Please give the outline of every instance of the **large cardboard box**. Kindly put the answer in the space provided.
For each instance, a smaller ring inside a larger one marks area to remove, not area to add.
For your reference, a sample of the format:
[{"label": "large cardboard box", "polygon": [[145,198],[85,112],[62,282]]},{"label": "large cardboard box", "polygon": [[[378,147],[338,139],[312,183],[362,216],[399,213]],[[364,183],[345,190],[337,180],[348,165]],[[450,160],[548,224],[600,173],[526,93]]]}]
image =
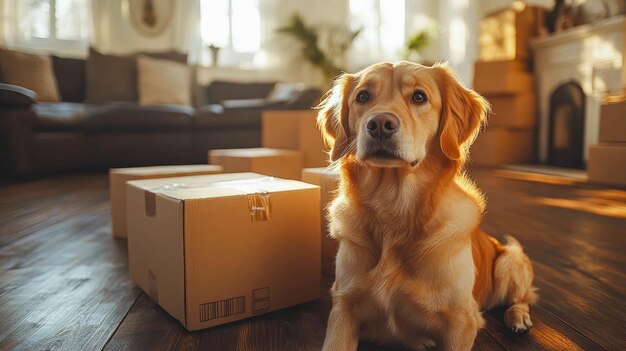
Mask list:
[{"label": "large cardboard box", "polygon": [[321,237],[321,265],[322,273],[335,276],[335,260],[338,247],[338,242],[329,236],[329,232],[327,218],[327,207],[335,197],[339,179],[339,174],[323,167],[321,168],[305,168],[302,172],[302,181],[320,186],[320,211],[322,220]]},{"label": "large cardboard box", "polygon": [[189,330],[203,329],[273,311],[320,298],[320,244],[319,187],[298,181],[278,179],[251,173],[236,173],[215,175],[132,181],[127,186],[129,239],[128,243],[130,278],[156,302]]},{"label": "large cardboard box", "polygon": [[221,173],[223,167],[214,165],[176,165],[174,166],[160,166],[144,167],[122,168],[109,169],[109,175],[112,233],[114,237],[127,238],[126,201],[126,182],[131,180],[163,178],[193,175],[201,175]]},{"label": "large cardboard box", "polygon": [[303,163],[304,167],[321,167],[327,165],[328,157],[321,133],[316,124],[317,111],[313,110],[287,110],[283,111],[264,111],[262,118],[262,143],[263,147],[272,148],[298,150],[302,152],[303,156]]},{"label": "large cardboard box", "polygon": [[512,61],[495,61],[485,62],[479,61],[475,63],[473,88],[480,93],[486,95],[509,95],[529,92],[533,91],[533,83],[534,85],[533,75],[525,70],[525,65],[523,62],[511,60]]},{"label": "large cardboard box", "polygon": [[298,151],[290,150],[266,148],[245,148],[243,149],[222,149],[210,150],[208,155],[210,164],[221,165],[225,173],[242,172],[254,172],[276,177],[299,180],[301,176],[302,164],[302,153]]},{"label": "large cardboard box", "polygon": [[626,186],[626,143],[599,143],[601,144],[591,146],[589,151],[588,162],[588,177],[589,181],[594,182],[615,185]]},{"label": "large cardboard box", "polygon": [[534,132],[531,130],[518,130],[506,128],[489,127],[480,133],[470,149],[470,158],[472,163],[479,164],[496,165],[501,164],[524,163],[533,161],[534,157]]},{"label": "large cardboard box", "polygon": [[487,100],[491,103],[492,113],[489,117],[488,123],[489,127],[505,127],[523,129],[530,129],[534,128],[536,124],[537,114],[534,94],[530,93],[523,93],[518,95],[500,95],[486,96]]},{"label": "large cardboard box", "polygon": [[602,104],[601,107],[600,117],[599,140],[601,142],[626,142],[626,100]]}]

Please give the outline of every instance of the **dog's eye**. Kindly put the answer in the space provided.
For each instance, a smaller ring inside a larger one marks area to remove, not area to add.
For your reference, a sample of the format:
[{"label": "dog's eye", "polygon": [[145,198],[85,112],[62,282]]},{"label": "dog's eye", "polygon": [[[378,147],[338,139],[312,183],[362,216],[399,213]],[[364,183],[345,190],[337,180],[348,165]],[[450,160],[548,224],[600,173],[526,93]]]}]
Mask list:
[{"label": "dog's eye", "polygon": [[363,90],[359,92],[356,97],[356,101],[359,103],[365,103],[369,101],[370,99],[370,94],[365,90]]},{"label": "dog's eye", "polygon": [[427,101],[427,97],[425,93],[423,91],[419,90],[417,91],[415,91],[412,96],[412,101],[418,104],[422,104],[426,102]]}]

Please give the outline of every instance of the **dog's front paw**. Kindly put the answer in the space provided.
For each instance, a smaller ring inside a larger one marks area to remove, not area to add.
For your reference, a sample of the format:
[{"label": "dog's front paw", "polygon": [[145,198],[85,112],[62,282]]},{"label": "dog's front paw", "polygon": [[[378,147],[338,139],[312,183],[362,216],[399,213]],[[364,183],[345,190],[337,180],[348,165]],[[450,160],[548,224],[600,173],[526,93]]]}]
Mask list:
[{"label": "dog's front paw", "polygon": [[514,304],[508,308],[505,312],[504,317],[504,322],[507,327],[511,330],[516,333],[526,333],[532,328],[533,324],[530,317],[528,305],[526,304]]}]

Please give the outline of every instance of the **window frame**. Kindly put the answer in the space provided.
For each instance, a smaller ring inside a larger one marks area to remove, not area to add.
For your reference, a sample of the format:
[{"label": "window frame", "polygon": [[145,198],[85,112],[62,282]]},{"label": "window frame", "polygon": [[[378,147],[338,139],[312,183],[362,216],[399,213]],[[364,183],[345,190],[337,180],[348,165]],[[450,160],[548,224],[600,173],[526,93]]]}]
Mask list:
[{"label": "window frame", "polygon": [[[219,61],[219,67],[242,67],[253,66],[255,56],[262,48],[262,42],[263,42],[261,34],[262,25],[260,22],[259,35],[259,47],[257,51],[246,52],[236,51],[233,39],[234,28],[233,13],[233,0],[226,0],[228,4],[228,26],[227,31],[228,41],[227,39],[228,45],[220,48]],[[211,61],[211,54],[208,46],[214,44],[203,40],[202,35],[201,36],[201,42],[202,48],[201,63],[209,65],[214,64]],[[262,0],[258,0],[258,5],[259,17],[261,22],[263,21],[260,6]],[[201,0],[204,2],[213,0]]]},{"label": "window frame", "polygon": [[[374,0],[372,8],[375,12],[375,23],[372,25],[375,36],[375,40],[368,43],[368,50],[358,49],[355,44],[349,49],[350,63],[351,66],[359,68],[366,66],[379,61],[386,61],[391,59],[385,51],[382,38],[381,31],[384,23],[381,9],[384,3],[384,0]],[[355,23],[355,17],[348,4],[348,11],[350,18],[350,24],[353,30],[358,29],[358,25],[363,26],[363,23]],[[403,20],[404,25],[403,32],[403,42],[406,42],[407,38],[406,13],[406,1],[404,1],[404,14],[405,18]],[[394,58],[395,59],[402,59],[402,57]]]},{"label": "window frame", "polygon": [[[33,36],[25,37],[21,35],[18,36],[17,43],[20,47],[48,51],[57,51],[81,53],[89,46],[89,39],[61,39],[57,38],[57,30],[56,26],[57,22],[56,9],[56,4],[57,0],[47,0],[50,6],[48,32],[49,30],[49,36],[45,38]],[[21,7],[20,11],[28,11],[30,6],[25,2]]]}]

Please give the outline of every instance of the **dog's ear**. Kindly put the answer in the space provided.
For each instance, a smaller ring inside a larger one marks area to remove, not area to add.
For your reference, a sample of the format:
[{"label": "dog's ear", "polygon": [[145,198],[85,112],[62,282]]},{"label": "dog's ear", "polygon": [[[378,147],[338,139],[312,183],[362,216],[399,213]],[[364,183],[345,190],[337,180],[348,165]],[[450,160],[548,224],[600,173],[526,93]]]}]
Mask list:
[{"label": "dog's ear", "polygon": [[458,160],[465,157],[469,147],[476,137],[481,126],[486,121],[486,117],[490,109],[489,104],[484,98],[474,91],[463,87],[459,80],[451,69],[446,66],[436,66],[435,68],[439,78],[440,89],[442,98],[442,112],[439,131],[440,139],[440,147],[444,154],[451,160]]},{"label": "dog's ear", "polygon": [[349,97],[354,79],[353,75],[343,74],[334,81],[333,86],[326,94],[323,100],[317,108],[320,110],[317,117],[317,122],[323,136],[325,142],[330,148],[330,157],[331,161],[336,161],[342,157],[347,153],[349,144],[352,139],[349,124]]}]

